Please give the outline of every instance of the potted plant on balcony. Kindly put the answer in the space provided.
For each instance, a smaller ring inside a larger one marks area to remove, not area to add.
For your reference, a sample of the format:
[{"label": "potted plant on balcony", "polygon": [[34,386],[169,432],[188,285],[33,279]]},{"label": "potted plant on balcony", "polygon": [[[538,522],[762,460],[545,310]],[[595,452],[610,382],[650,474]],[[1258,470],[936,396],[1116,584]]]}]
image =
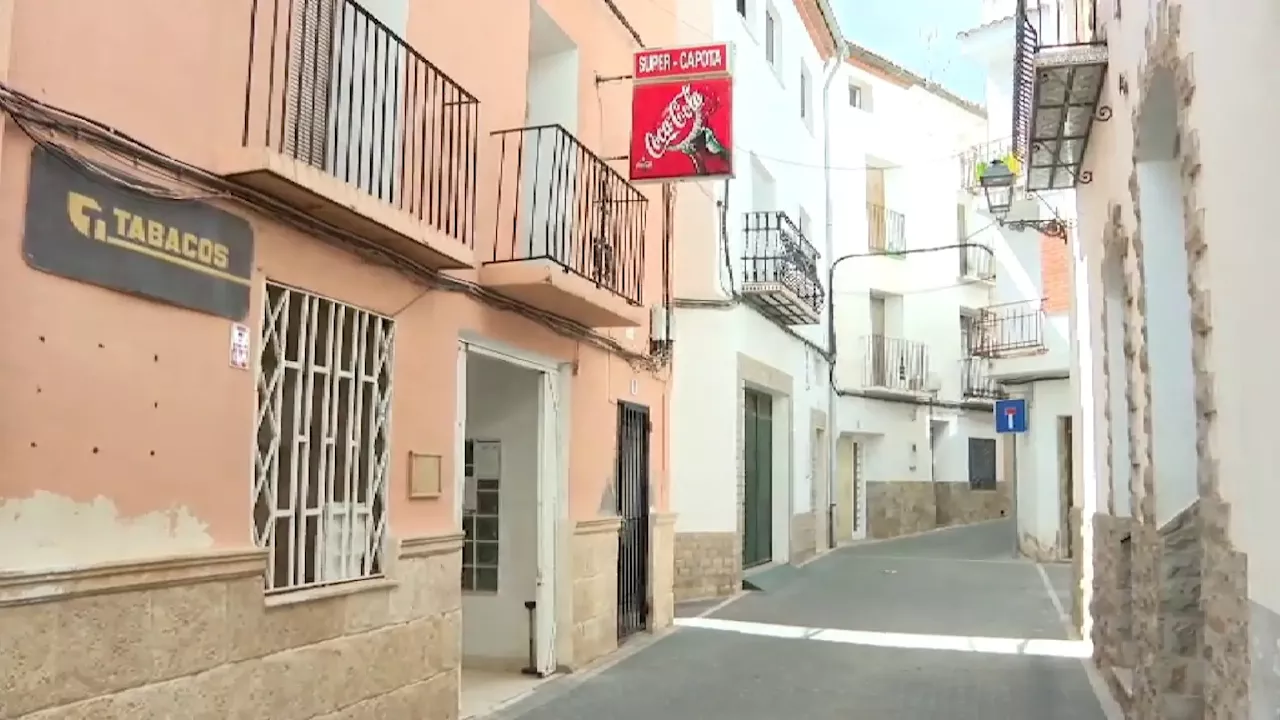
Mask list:
[{"label": "potted plant on balcony", "polygon": [[1020,159],[1011,151],[1000,157],[994,158],[989,161],[979,161],[975,166],[975,179],[981,185],[984,176],[991,165],[997,162],[1001,163],[1015,176],[1019,175],[1021,171]]}]

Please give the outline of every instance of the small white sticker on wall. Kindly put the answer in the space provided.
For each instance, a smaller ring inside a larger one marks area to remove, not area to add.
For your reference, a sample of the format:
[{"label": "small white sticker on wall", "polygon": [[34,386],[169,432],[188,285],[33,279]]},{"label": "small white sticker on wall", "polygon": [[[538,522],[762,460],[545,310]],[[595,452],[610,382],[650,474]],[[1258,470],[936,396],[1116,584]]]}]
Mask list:
[{"label": "small white sticker on wall", "polygon": [[250,336],[248,326],[238,323],[233,323],[231,327],[230,354],[230,365],[234,368],[244,370],[250,369]]}]

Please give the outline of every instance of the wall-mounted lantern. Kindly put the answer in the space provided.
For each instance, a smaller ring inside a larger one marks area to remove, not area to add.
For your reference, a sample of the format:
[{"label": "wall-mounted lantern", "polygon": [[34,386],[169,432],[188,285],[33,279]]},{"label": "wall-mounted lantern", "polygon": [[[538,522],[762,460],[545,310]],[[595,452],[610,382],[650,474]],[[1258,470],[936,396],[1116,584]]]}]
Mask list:
[{"label": "wall-mounted lantern", "polygon": [[[1017,175],[1004,160],[998,159],[978,167],[979,181],[984,191],[989,212],[1001,226],[1017,231],[1034,229],[1047,236],[1068,240],[1067,229],[1062,220],[1054,219],[1015,220],[1005,221],[1012,207],[1014,191]],[[1010,158],[1015,167],[1018,165],[1016,158]]]}]

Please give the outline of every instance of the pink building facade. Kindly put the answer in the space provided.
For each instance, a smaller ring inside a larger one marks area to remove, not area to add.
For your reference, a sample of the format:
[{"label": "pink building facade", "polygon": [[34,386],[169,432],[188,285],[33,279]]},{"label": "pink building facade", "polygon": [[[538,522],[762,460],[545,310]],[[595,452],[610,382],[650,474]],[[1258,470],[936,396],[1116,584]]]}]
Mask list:
[{"label": "pink building facade", "polygon": [[665,189],[626,181],[630,85],[625,80],[634,50],[674,39],[673,10],[647,0],[606,3],[403,0],[126,0],[101,6],[66,0],[0,3],[0,241],[0,298],[11,311],[0,363],[0,695],[2,718],[102,717],[455,718],[465,711],[470,669],[487,675],[579,667],[612,651],[626,636],[671,623],[672,519],[667,508],[666,413],[669,347],[661,333],[675,211]]}]

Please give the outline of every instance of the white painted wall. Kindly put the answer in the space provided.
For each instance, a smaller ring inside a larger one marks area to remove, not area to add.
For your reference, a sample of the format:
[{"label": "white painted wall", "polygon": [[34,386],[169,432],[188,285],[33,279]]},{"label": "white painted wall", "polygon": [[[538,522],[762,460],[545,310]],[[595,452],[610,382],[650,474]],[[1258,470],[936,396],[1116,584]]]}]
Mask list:
[{"label": "white painted wall", "polygon": [[[1043,332],[1045,352],[995,359],[991,369],[997,379],[1026,383],[1010,386],[1011,394],[1028,398],[1028,433],[1001,436],[1001,443],[1017,443],[1017,523],[1020,542],[1032,541],[1023,549],[1061,550],[1061,492],[1058,455],[1058,416],[1074,416],[1076,437],[1082,431],[1071,379],[1053,379],[1073,374],[1072,318],[1069,312],[1046,314]],[[985,66],[989,125],[986,134],[990,141],[1009,141],[1012,131],[1012,94],[1014,37],[1013,0],[991,0],[983,4],[983,26],[960,34],[962,51]],[[979,237],[993,248],[997,261],[997,281],[992,304],[1033,303],[1046,296],[1041,271],[1041,234],[1035,230],[1017,231],[999,225],[986,209],[986,198],[980,194],[977,200],[981,224],[986,228]],[[1070,223],[1075,217],[1075,194],[1067,190],[1016,199],[1008,219],[1059,219]],[[1081,467],[1081,458],[1076,454],[1076,468]],[[1127,447],[1115,449],[1127,453]]]},{"label": "white painted wall", "polygon": [[[1229,535],[1238,550],[1248,553],[1249,597],[1258,607],[1280,614],[1280,531],[1273,509],[1280,506],[1280,451],[1270,419],[1280,398],[1280,386],[1270,381],[1280,360],[1280,341],[1264,329],[1274,326],[1275,267],[1280,266],[1280,247],[1266,240],[1273,225],[1274,190],[1270,169],[1280,162],[1280,149],[1258,140],[1268,136],[1280,108],[1280,78],[1268,76],[1259,85],[1235,82],[1255,68],[1275,66],[1280,52],[1273,40],[1280,28],[1273,5],[1265,0],[1241,0],[1226,14],[1215,5],[1181,1],[1179,52],[1194,57],[1195,102],[1181,122],[1196,134],[1202,169],[1194,202],[1204,210],[1203,229],[1209,263],[1200,281],[1211,290],[1212,347],[1208,360],[1213,373],[1214,428],[1209,445],[1216,463],[1221,495],[1231,506]],[[1100,239],[1111,201],[1121,203],[1125,224],[1133,228],[1133,207],[1129,199],[1130,161],[1134,156],[1132,116],[1142,99],[1142,88],[1134,84],[1143,65],[1148,24],[1155,22],[1148,3],[1124,3],[1122,21],[1115,22],[1110,1],[1099,8],[1107,24],[1111,76],[1124,72],[1132,84],[1128,98],[1116,93],[1113,79],[1102,99],[1113,106],[1116,120],[1095,126],[1088,153],[1094,182],[1078,190],[1081,231],[1092,253],[1101,254]],[[1259,682],[1280,683],[1255,663],[1255,715],[1271,717],[1277,710],[1276,700],[1262,696]],[[1149,217],[1144,206],[1142,238],[1148,254],[1157,243],[1146,227]],[[1179,361],[1175,357],[1153,355],[1149,365]],[[1170,267],[1169,286],[1185,278]],[[1148,299],[1149,321],[1159,302]]]},{"label": "white painted wall", "polygon": [[[986,133],[984,118],[919,87],[904,88],[844,62],[830,84],[832,213],[825,215],[822,96],[826,73],[792,2],[749,0],[747,18],[739,17],[734,3],[683,0],[678,8],[689,26],[713,27],[715,37],[735,44],[735,178],[728,183],[702,183],[702,192],[725,205],[728,266],[724,260],[725,248],[689,243],[677,251],[676,266],[711,270],[711,277],[678,287],[704,287],[699,299],[722,298],[741,281],[743,212],[781,210],[797,222],[802,213],[810,219],[808,239],[823,256],[818,265],[824,284],[831,258],[867,251],[866,168],[869,163],[891,166],[886,182],[886,205],[907,215],[907,244],[914,248],[953,244],[958,237],[956,210],[959,194],[958,152]],[[733,381],[739,352],[791,376],[795,385],[790,462],[792,512],[810,511],[812,480],[810,409],[826,410],[828,370],[815,351],[744,306],[732,310],[684,309],[677,310],[672,448],[672,500],[679,532],[726,531],[736,528],[736,436],[738,393]],[[861,337],[870,332],[869,290],[901,293],[900,319],[892,334],[930,344],[933,367],[942,385],[939,401],[960,400],[960,309],[989,305],[991,286],[959,282],[959,251],[951,250],[899,259],[853,259],[840,265],[834,289],[840,387],[861,390]],[[839,401],[836,433],[857,432],[864,443],[863,480],[929,479],[928,408],[849,396]],[[967,445],[967,432],[988,432],[991,415],[980,412],[956,421],[959,432],[946,443]],[[766,11],[774,14],[778,31],[778,63],[767,63],[763,48]],[[814,109],[810,122],[801,118],[800,75],[812,79]],[[825,322],[795,330],[822,347],[827,343]],[[947,462],[941,479],[967,482],[967,464]],[[867,108],[850,105],[850,83],[862,86]],[[708,37],[689,35],[685,42],[706,42]],[[828,223],[834,248],[825,247]]]},{"label": "white painted wall", "polygon": [[502,449],[499,518],[499,591],[495,594],[463,593],[463,658],[501,661],[517,670],[528,658],[529,616],[522,603],[535,599],[537,529],[538,431],[541,378],[537,372],[473,353],[468,356],[466,434],[470,440],[500,440]]},{"label": "white painted wall", "polygon": [[1137,177],[1139,186],[1144,244],[1143,268],[1146,285],[1147,328],[1146,332],[1152,399],[1152,425],[1153,465],[1157,480],[1156,509],[1157,522],[1162,525],[1196,500],[1198,492],[1196,478],[1197,462],[1193,374],[1191,353],[1190,300],[1187,288],[1187,263],[1179,167],[1173,159],[1137,163]]},{"label": "white painted wall", "polygon": [[[791,413],[785,412],[785,404],[774,399],[774,502],[788,504],[792,513],[812,511],[811,409],[826,411],[825,365],[816,353],[746,306],[726,310],[682,309],[677,317],[672,399],[672,509],[677,513],[676,532],[730,532],[738,528],[737,483],[739,464],[737,438],[740,387],[737,378],[738,352],[791,375],[793,387]],[[786,506],[775,504],[775,557],[787,557],[786,548],[776,545],[787,538]]]},{"label": "white painted wall", "polygon": [[1026,398],[1028,414],[1028,432],[1021,434],[1000,434],[1000,443],[1016,442],[1016,473],[1017,525],[1020,542],[1029,537],[1042,549],[1065,547],[1059,535],[1061,524],[1060,480],[1058,450],[1058,418],[1072,416],[1075,410],[1075,400],[1069,379],[1038,382],[1012,389],[1011,396]]},{"label": "white painted wall", "polygon": [[[701,182],[701,192],[726,206],[723,234],[728,243],[687,243],[677,249],[676,267],[710,271],[710,277],[676,281],[679,288],[699,288],[699,299],[726,298],[741,285],[744,248],[744,213],[751,211],[783,211],[798,227],[805,218],[807,240],[823,256],[827,255],[821,114],[824,67],[792,2],[751,0],[746,19],[739,16],[733,3],[682,1],[679,12],[687,27],[711,28],[715,38],[735,44],[735,178],[728,182]],[[789,514],[814,511],[811,410],[827,411],[826,366],[812,347],[763,318],[751,307],[739,305],[730,309],[676,309],[675,354],[672,399],[672,507],[677,513],[677,532],[732,531],[738,527],[737,499],[739,395],[736,370],[739,352],[792,378],[791,410],[776,400],[774,412],[774,557],[789,556]],[[768,63],[764,51],[765,11],[775,17],[777,62]],[[826,345],[825,324],[793,328],[813,344]],[[807,77],[810,100],[807,119],[801,115],[801,76]],[[719,213],[708,203],[705,209],[717,236],[722,232]],[[708,42],[707,36],[694,34],[686,42]],[[819,260],[819,274],[825,279],[825,257]],[[699,193],[687,186],[681,194]]]}]

